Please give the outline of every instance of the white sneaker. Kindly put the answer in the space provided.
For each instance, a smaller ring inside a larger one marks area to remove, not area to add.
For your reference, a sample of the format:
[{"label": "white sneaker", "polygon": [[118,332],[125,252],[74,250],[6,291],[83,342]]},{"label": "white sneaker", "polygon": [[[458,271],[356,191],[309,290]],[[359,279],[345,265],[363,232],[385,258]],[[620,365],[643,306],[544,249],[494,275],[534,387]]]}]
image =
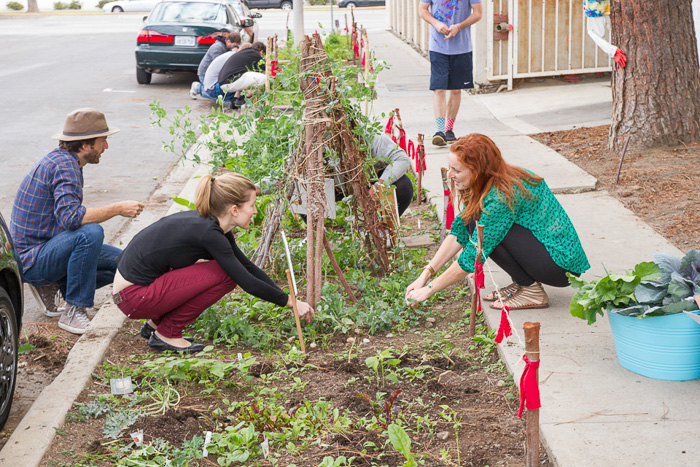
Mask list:
[{"label": "white sneaker", "polygon": [[199,87],[200,83],[198,82],[193,82],[190,89],[189,94],[192,99],[197,99],[198,95]]},{"label": "white sneaker", "polygon": [[85,333],[90,325],[90,321],[85,308],[75,306],[71,305],[61,316],[58,324],[59,328],[63,329],[71,333],[80,335]]}]

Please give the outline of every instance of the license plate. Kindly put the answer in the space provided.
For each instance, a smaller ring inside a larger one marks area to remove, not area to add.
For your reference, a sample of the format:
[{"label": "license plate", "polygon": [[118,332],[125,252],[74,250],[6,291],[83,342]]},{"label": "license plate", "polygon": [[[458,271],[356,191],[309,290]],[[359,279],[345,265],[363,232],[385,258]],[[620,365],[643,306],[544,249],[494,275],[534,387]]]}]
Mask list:
[{"label": "license plate", "polygon": [[176,36],[174,40],[174,44],[177,46],[194,46],[195,44],[195,37],[193,36]]}]

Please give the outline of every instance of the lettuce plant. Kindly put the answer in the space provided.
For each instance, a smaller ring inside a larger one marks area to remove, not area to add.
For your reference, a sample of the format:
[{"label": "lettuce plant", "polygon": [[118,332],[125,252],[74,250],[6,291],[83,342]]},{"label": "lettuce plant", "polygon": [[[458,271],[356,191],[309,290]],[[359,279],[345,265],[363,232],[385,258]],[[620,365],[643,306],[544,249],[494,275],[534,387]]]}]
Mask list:
[{"label": "lettuce plant", "polygon": [[692,249],[682,258],[663,253],[654,254],[654,262],[645,262],[637,264],[633,270],[621,275],[612,272],[597,280],[588,282],[571,275],[568,275],[570,284],[577,290],[570,303],[570,312],[573,316],[588,320],[588,324],[594,323],[599,315],[603,315],[603,309],[624,315],[641,318],[679,313],[683,311],[693,311],[699,308],[693,296],[700,295],[700,252]]}]

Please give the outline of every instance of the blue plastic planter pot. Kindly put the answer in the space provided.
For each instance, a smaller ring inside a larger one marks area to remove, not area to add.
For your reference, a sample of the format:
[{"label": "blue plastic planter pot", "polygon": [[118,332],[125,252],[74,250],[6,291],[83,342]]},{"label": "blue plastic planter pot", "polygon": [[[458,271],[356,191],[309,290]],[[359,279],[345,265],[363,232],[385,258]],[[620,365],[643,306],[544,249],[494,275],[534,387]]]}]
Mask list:
[{"label": "blue plastic planter pot", "polygon": [[609,312],[608,314],[619,364],[623,367],[631,371],[650,378],[665,380],[684,381],[700,378],[700,325],[683,313],[641,319]]}]

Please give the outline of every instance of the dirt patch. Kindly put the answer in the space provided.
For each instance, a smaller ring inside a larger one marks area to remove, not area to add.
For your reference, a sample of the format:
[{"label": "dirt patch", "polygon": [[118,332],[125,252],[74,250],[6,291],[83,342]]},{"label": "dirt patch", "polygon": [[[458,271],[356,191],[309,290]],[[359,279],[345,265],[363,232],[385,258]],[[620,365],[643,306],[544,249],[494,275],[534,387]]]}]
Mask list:
[{"label": "dirt patch", "polygon": [[608,125],[590,128],[579,128],[566,131],[539,133],[531,137],[552,148],[599,180],[599,189],[607,190],[657,232],[683,251],[698,247],[696,226],[700,225],[700,213],[694,201],[700,174],[700,141],[679,147],[644,150],[627,150],[620,171],[620,180],[616,183],[621,154],[609,151],[607,147]]}]

